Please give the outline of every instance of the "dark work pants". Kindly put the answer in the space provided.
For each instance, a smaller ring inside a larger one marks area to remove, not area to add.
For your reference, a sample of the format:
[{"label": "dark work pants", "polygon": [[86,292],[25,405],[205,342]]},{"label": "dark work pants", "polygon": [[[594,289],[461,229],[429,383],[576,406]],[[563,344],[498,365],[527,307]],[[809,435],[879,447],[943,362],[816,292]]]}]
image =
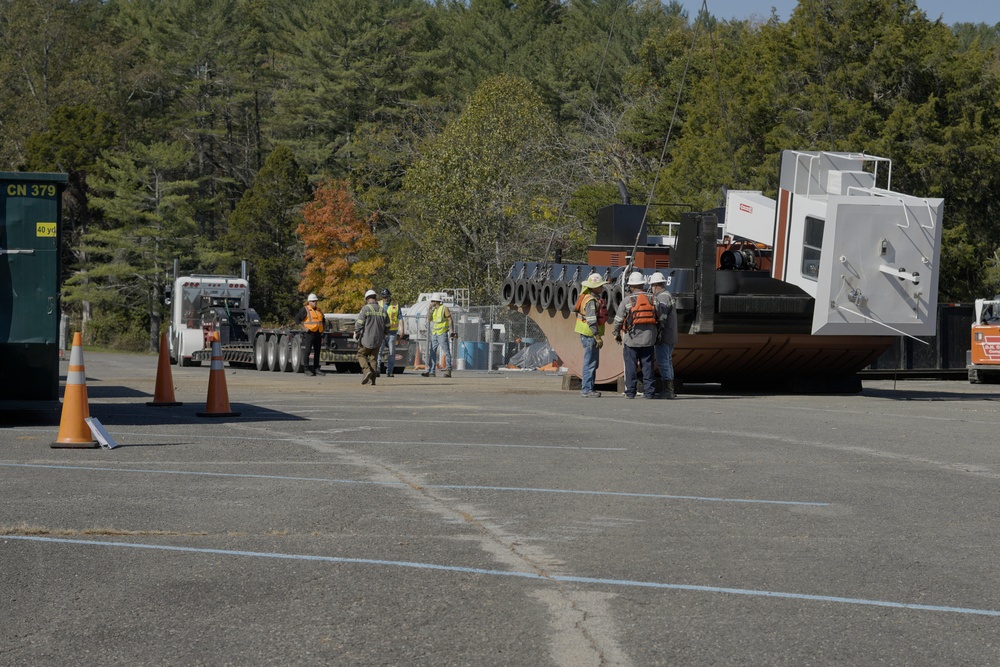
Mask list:
[{"label": "dark work pants", "polygon": [[318,371],[320,363],[320,353],[322,341],[322,333],[318,332],[306,331],[304,335],[305,351],[305,357],[304,368],[310,368],[308,357],[311,350],[315,356],[311,367],[314,371]]},{"label": "dark work pants", "polygon": [[654,350],[653,346],[635,348],[625,345],[623,349],[625,378],[625,392],[627,396],[635,396],[637,388],[637,365],[641,363],[644,389],[644,395],[652,397],[655,393],[654,376],[653,372]]}]

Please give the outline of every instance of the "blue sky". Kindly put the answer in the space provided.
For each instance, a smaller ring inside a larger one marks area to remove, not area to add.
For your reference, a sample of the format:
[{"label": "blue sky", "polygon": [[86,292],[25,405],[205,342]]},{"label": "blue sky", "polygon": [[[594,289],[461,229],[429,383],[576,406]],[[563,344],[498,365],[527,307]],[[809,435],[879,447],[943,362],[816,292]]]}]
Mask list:
[{"label": "blue sky", "polygon": [[[1000,3],[996,0],[917,0],[917,4],[931,20],[941,17],[946,24],[961,22],[984,23],[991,25],[1000,23]],[[786,21],[797,4],[797,0],[707,0],[708,9],[715,16],[722,19],[737,18],[741,19],[751,15],[757,15],[763,18],[770,16],[772,6],[776,8],[781,21]],[[702,5],[700,0],[680,0],[693,17]]]}]

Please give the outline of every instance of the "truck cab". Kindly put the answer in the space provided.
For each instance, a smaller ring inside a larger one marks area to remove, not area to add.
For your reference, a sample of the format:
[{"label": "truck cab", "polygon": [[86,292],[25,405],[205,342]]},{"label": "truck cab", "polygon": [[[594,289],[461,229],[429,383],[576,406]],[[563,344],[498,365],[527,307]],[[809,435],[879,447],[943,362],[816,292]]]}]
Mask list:
[{"label": "truck cab", "polygon": [[170,307],[171,321],[168,331],[168,341],[171,361],[181,366],[200,365],[200,361],[191,358],[195,353],[210,347],[208,335],[218,331],[221,344],[227,345],[233,342],[252,342],[254,334],[260,327],[260,318],[249,305],[249,285],[247,280],[229,276],[192,275],[178,277],[173,284]]}]

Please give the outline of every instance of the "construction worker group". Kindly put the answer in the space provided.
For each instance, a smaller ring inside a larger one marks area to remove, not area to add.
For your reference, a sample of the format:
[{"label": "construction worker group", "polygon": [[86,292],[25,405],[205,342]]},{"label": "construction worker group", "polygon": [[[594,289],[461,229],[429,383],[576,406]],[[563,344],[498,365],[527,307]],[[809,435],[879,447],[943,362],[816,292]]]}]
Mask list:
[{"label": "construction worker group", "polygon": [[[626,284],[628,291],[619,308],[613,321],[613,337],[623,347],[625,386],[624,398],[634,399],[638,392],[638,379],[641,372],[643,398],[675,398],[672,358],[673,349],[677,342],[676,306],[672,295],[666,288],[666,279],[661,272],[652,273],[648,281],[650,291],[646,291],[646,278],[640,271],[633,271],[629,276]],[[584,355],[581,376],[581,395],[586,398],[598,398],[602,393],[595,390],[595,382],[607,319],[607,303],[604,297],[604,286],[608,283],[600,274],[592,273],[581,285],[581,294],[574,307],[576,318],[575,331],[579,334]],[[654,373],[654,362],[659,371],[659,388]]]},{"label": "construction worker group", "polygon": [[[631,271],[625,284],[627,290],[612,322],[612,336],[622,348],[624,364],[625,398],[632,399],[641,393],[643,399],[675,398],[672,356],[677,340],[677,320],[675,299],[666,288],[667,281],[662,272],[656,271],[647,279],[641,271]],[[362,371],[362,384],[374,386],[379,376],[379,361],[383,352],[387,349],[386,376],[394,378],[396,342],[406,339],[399,305],[393,299],[389,289],[382,289],[381,294],[370,288],[364,295],[364,303],[355,322],[354,337],[358,344],[357,359]],[[576,318],[575,331],[579,334],[583,352],[581,376],[581,395],[586,398],[598,398],[602,394],[594,387],[608,319],[608,311],[605,290],[608,281],[598,273],[592,273],[582,282],[580,295],[573,308]],[[439,370],[449,379],[452,375],[452,340],[457,337],[451,312],[444,303],[444,294],[435,291],[430,297],[428,320],[430,331],[426,371],[420,374],[424,377],[436,377]],[[325,316],[318,308],[318,297],[311,293],[295,320],[304,326],[306,350],[314,352],[312,366],[305,369],[307,373],[314,375],[318,373],[320,341]]]},{"label": "construction worker group", "polygon": [[[364,293],[364,303],[357,317],[354,327],[354,339],[358,344],[357,359],[362,371],[362,385],[375,385],[380,373],[380,359],[384,351],[389,352],[386,356],[386,377],[395,377],[396,342],[409,339],[404,329],[404,322],[399,304],[394,300],[389,288],[383,288],[380,295],[372,288]],[[320,355],[325,316],[318,306],[319,297],[312,292],[296,316],[295,321],[303,326],[305,357],[307,361],[305,372],[313,377],[319,373]],[[431,300],[430,318],[432,329],[430,356],[432,360],[423,376],[436,376],[435,363],[441,339],[445,341],[443,348],[446,358],[445,377],[451,377],[452,361],[449,338],[455,338],[451,313],[442,303],[442,293],[433,293]],[[312,363],[307,363],[312,352]]]}]

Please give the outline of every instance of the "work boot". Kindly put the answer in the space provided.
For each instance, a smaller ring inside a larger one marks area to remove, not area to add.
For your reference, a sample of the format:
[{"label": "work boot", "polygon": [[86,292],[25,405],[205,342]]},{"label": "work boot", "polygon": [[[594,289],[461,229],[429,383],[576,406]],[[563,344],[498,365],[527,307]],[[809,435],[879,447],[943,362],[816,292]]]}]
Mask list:
[{"label": "work boot", "polygon": [[423,377],[436,377],[436,373],[433,371],[430,371],[421,373],[422,378]]},{"label": "work boot", "polygon": [[362,383],[364,385],[371,383],[374,383],[374,373],[371,371],[367,371],[364,376]]},{"label": "work boot", "polygon": [[450,378],[452,377],[452,373],[450,369],[445,371],[444,376],[446,378]]},{"label": "work boot", "polygon": [[675,399],[674,380],[665,380],[665,389],[663,393],[663,397],[667,399]]}]

